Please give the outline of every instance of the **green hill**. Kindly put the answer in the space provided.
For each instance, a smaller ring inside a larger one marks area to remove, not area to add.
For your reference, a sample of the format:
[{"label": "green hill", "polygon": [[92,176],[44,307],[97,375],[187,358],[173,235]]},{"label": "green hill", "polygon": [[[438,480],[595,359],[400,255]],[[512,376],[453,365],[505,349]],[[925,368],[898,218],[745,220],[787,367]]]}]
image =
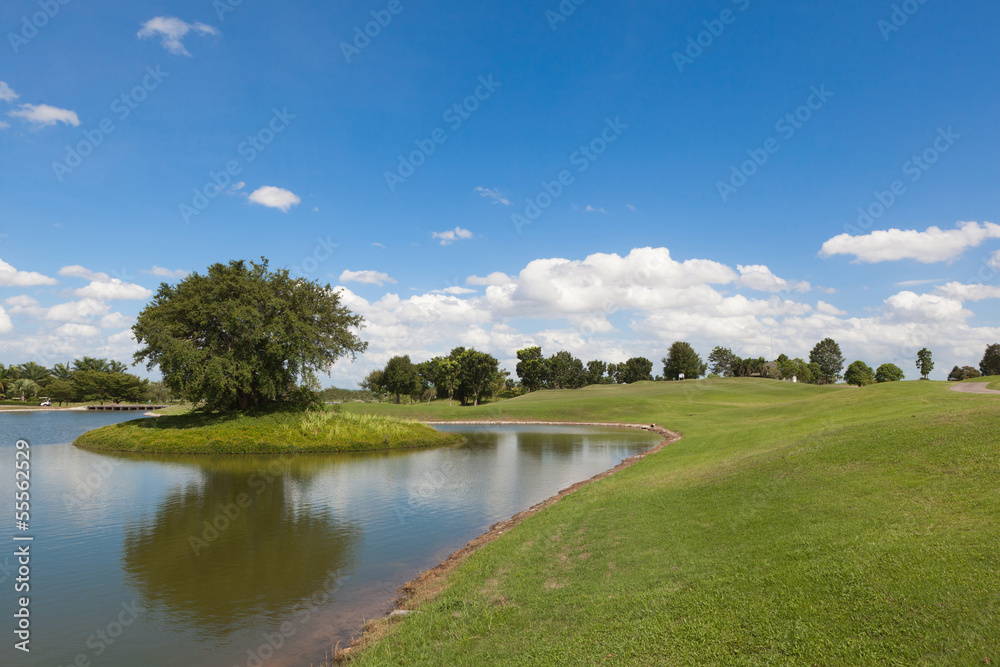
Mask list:
[{"label": "green hill", "polygon": [[544,392],[478,408],[370,406],[351,409],[424,418],[611,420],[655,423],[684,434],[683,439],[629,469],[588,486],[529,519],[471,557],[451,575],[446,589],[357,659],[358,665],[693,665],[999,664],[1000,658],[1000,401],[996,396],[960,395],[941,382],[911,382],[855,388],[803,386],[764,380],[723,380],[593,387],[573,392]]}]

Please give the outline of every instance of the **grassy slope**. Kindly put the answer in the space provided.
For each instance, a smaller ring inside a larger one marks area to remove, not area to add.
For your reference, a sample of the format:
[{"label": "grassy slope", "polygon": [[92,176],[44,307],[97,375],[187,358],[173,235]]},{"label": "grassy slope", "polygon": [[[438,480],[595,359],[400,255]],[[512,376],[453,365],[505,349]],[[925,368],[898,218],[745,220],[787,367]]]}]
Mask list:
[{"label": "grassy slope", "polygon": [[83,448],[105,451],[147,453],[173,453],[254,454],[297,452],[322,452],[353,451],[446,445],[460,442],[461,438],[452,434],[443,434],[417,422],[384,417],[324,411],[307,413],[295,412],[281,412],[250,416],[244,415],[210,416],[193,413],[135,420],[102,427],[81,435],[73,444]]},{"label": "grassy slope", "polygon": [[913,382],[854,389],[824,388],[754,380],[593,387],[579,392],[547,392],[477,409],[376,407],[378,412],[425,416],[600,419],[654,422],[685,433],[682,440],[638,465],[582,490],[527,521],[473,556],[454,575],[449,589],[360,658],[359,665],[405,664],[409,665],[558,664],[591,665],[716,664],[739,665],[983,664],[1000,662],[1000,511],[1000,403],[995,396],[957,395],[945,383]]}]

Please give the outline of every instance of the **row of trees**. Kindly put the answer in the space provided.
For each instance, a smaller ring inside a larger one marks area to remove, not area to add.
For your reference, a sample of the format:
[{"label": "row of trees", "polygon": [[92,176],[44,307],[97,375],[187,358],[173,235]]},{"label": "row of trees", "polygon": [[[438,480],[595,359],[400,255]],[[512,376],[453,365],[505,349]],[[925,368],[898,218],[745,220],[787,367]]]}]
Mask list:
[{"label": "row of trees", "polygon": [[489,400],[504,391],[509,373],[500,370],[499,361],[487,353],[459,347],[452,350],[447,357],[438,357],[414,365],[408,355],[392,357],[383,369],[372,371],[361,384],[362,389],[370,391],[380,399],[388,395],[394,396],[397,405],[405,397],[418,400],[429,400],[435,396],[440,399],[459,400],[462,405],[475,405]]},{"label": "row of trees", "polygon": [[113,360],[84,357],[71,362],[55,364],[51,369],[35,362],[6,366],[0,365],[0,396],[23,401],[45,395],[59,403],[94,401],[139,402],[148,400],[152,391],[162,397],[164,387],[151,387],[149,381],[126,372],[127,367],[124,363]]},{"label": "row of trees", "polygon": [[[829,337],[816,344],[810,353],[808,362],[800,358],[792,359],[782,353],[774,362],[767,362],[765,358],[741,358],[728,348],[716,347],[709,356],[706,364],[687,342],[675,342],[671,347],[668,356],[663,359],[664,375],[667,379],[696,378],[708,371],[720,377],[762,377],[816,384],[834,384],[842,377],[848,382],[854,384],[867,384],[900,381],[904,378],[903,371],[891,363],[881,365],[876,372],[862,361],[853,362],[842,376],[845,361],[838,343]],[[923,349],[918,354],[917,365],[925,379],[933,368],[930,351]]]},{"label": "row of trees", "polygon": [[[372,372],[360,386],[380,398],[390,394],[398,404],[404,396],[412,399],[455,398],[467,405],[494,398],[505,392],[510,395],[547,389],[575,389],[598,384],[626,384],[653,380],[653,362],[643,357],[635,357],[619,364],[593,360],[586,363],[564,350],[545,358],[539,346],[518,349],[516,371],[519,383],[514,383],[491,355],[458,347],[448,355],[414,365],[408,356],[393,357],[384,369]],[[758,377],[815,384],[833,384],[841,380],[860,386],[905,380],[904,371],[894,364],[885,363],[874,369],[862,360],[854,361],[844,370],[845,359],[837,342],[830,337],[814,345],[808,361],[783,354],[770,363],[763,357],[741,358],[728,348],[715,347],[705,362],[688,342],[678,341],[671,345],[666,356],[662,358],[663,374],[654,380],[696,379],[706,375],[724,377]],[[969,366],[954,368],[948,380],[960,380],[985,374],[1000,375],[1000,345],[992,345],[987,350],[979,371]],[[925,380],[934,368],[932,352],[925,347],[917,353],[916,367]]]},{"label": "row of trees", "polygon": [[597,384],[628,384],[645,380],[652,380],[652,362],[644,357],[635,357],[619,364],[608,363],[600,360],[594,360],[584,363],[567,351],[561,351],[547,358],[543,356],[541,347],[535,346],[516,351],[518,362],[515,370],[524,391],[530,392],[542,389],[574,389]]}]

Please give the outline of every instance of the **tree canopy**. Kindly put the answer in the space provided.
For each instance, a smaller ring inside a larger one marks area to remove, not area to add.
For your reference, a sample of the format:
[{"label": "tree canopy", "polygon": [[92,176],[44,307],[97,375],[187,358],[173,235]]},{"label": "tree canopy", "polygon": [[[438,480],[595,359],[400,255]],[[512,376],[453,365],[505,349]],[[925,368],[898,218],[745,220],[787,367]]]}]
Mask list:
[{"label": "tree canopy", "polygon": [[980,372],[982,376],[993,376],[1000,375],[1000,344],[992,344],[987,347],[980,365]]},{"label": "tree canopy", "polygon": [[381,385],[387,392],[395,395],[395,402],[399,405],[402,396],[413,396],[421,393],[423,388],[417,368],[412,363],[409,356],[397,356],[390,359],[385,368],[381,380]]},{"label": "tree canopy", "polygon": [[523,387],[529,392],[538,390],[544,387],[548,379],[548,365],[542,354],[542,347],[534,346],[517,351],[518,362],[515,369],[517,375],[521,380]]},{"label": "tree canopy", "polygon": [[845,382],[860,387],[870,385],[876,383],[875,374],[872,368],[862,361],[854,361],[847,369],[844,375]]},{"label": "tree canopy", "polygon": [[740,359],[737,355],[733,353],[731,349],[718,346],[711,353],[708,358],[709,369],[714,373],[724,377],[733,377],[733,366]]},{"label": "tree canopy", "polygon": [[302,387],[313,382],[317,372],[328,371],[338,359],[348,354],[353,358],[368,346],[352,331],[363,326],[363,319],[340,304],[340,295],[327,285],[290,277],[288,270],[270,271],[266,258],[259,263],[239,261],[209,266],[206,276],[194,272],[176,285],[162,284],[152,302],[141,312],[132,331],[142,347],[134,356],[136,362],[146,362],[148,370],[158,365],[166,385],[176,393],[211,411],[256,408],[291,402],[310,392]]},{"label": "tree canopy", "polygon": [[673,343],[669,349],[668,355],[661,360],[664,366],[664,379],[678,381],[683,374],[686,379],[696,379],[705,373],[707,366],[689,343],[678,341]]},{"label": "tree canopy", "polygon": [[629,359],[625,362],[617,365],[615,375],[615,380],[620,384],[630,384],[641,381],[653,381],[652,371],[653,362],[646,358],[642,357],[634,357]]},{"label": "tree canopy", "polygon": [[916,365],[921,375],[923,380],[927,380],[929,373],[933,370],[934,366],[932,359],[932,352],[925,347],[918,352],[917,356]]},{"label": "tree canopy", "polygon": [[878,368],[875,374],[875,379],[877,383],[896,382],[904,380],[904,373],[899,367],[891,363],[885,363]]},{"label": "tree canopy", "polygon": [[844,360],[839,345],[831,338],[826,338],[817,344],[810,353],[810,362],[817,364],[819,371],[818,377],[814,376],[813,380],[826,384],[834,384],[839,378],[844,364]]}]

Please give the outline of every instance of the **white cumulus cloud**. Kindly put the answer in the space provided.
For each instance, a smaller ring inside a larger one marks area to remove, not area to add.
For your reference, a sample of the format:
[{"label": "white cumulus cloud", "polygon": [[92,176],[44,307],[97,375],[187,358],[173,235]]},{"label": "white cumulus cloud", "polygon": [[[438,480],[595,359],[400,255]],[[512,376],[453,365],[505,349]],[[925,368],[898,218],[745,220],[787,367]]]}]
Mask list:
[{"label": "white cumulus cloud", "polygon": [[72,323],[67,323],[57,328],[54,332],[55,336],[74,338],[92,338],[97,336],[101,333],[99,328],[92,325]]},{"label": "white cumulus cloud", "polygon": [[249,196],[249,201],[253,203],[268,207],[279,209],[286,213],[293,206],[298,205],[302,200],[296,195],[288,190],[272,186],[264,186],[252,192]]},{"label": "white cumulus cloud", "polygon": [[57,283],[55,279],[36,272],[21,271],[4,261],[0,259],[0,286],[25,287],[45,285],[53,285]]},{"label": "white cumulus cloud", "polygon": [[72,265],[63,267],[58,271],[58,275],[66,277],[72,277],[90,280],[97,278],[100,275],[107,277],[106,274],[98,274],[80,265]]},{"label": "white cumulus cloud", "polygon": [[144,300],[153,295],[152,291],[140,285],[123,281],[117,278],[95,280],[85,287],[74,291],[75,296],[87,297],[105,300]]},{"label": "white cumulus cloud", "polygon": [[118,278],[113,278],[102,272],[95,272],[80,265],[69,265],[61,268],[58,273],[60,276],[77,278],[92,281],[85,287],[74,290],[73,294],[78,297],[91,298],[102,300],[141,300],[149,298],[154,292],[140,285],[124,281]]},{"label": "white cumulus cloud", "polygon": [[891,229],[887,230],[878,230],[866,235],[852,236],[845,233],[830,239],[824,243],[819,254],[823,257],[838,255],[854,255],[856,262],[872,263],[910,259],[925,263],[934,263],[954,260],[969,248],[979,246],[984,240],[1000,238],[1000,225],[991,223],[963,222],[956,229],[946,230],[933,226],[924,231]]},{"label": "white cumulus cloud", "polygon": [[371,270],[355,271],[345,270],[340,275],[338,280],[342,283],[347,283],[352,282],[382,286],[387,283],[394,284],[398,282],[385,273]]},{"label": "white cumulus cloud", "polygon": [[217,36],[221,34],[219,30],[213,26],[198,22],[190,24],[176,17],[155,17],[145,23],[136,35],[141,39],[159,36],[163,47],[173,54],[191,56],[183,44],[184,37],[192,30],[201,35],[210,35]]},{"label": "white cumulus cloud", "polygon": [[18,98],[20,96],[16,93],[15,93],[5,81],[0,81],[0,101],[10,102]]},{"label": "white cumulus cloud", "polygon": [[151,269],[145,270],[140,270],[139,273],[160,277],[171,278],[185,278],[190,273],[187,271],[182,269],[172,270],[154,265]]},{"label": "white cumulus cloud", "polygon": [[13,324],[9,316],[2,306],[0,308],[0,334],[4,334],[8,333],[13,330]]},{"label": "white cumulus cloud", "polygon": [[768,292],[781,292],[790,291],[803,292],[810,291],[812,285],[805,281],[789,281],[776,276],[767,266],[759,265],[736,265],[740,275],[740,284],[751,289]]},{"label": "white cumulus cloud", "polygon": [[432,237],[440,240],[440,245],[445,246],[449,245],[459,239],[471,239],[474,235],[471,231],[464,229],[457,225],[454,230],[450,230],[442,232],[432,232]]},{"label": "white cumulus cloud", "polygon": [[941,295],[953,298],[963,302],[970,301],[976,302],[988,299],[1000,299],[1000,286],[980,284],[964,284],[956,282],[950,282],[942,286],[937,287],[935,291]]},{"label": "white cumulus cloud", "polygon": [[484,198],[490,199],[493,204],[501,204],[505,206],[509,206],[513,203],[501,194],[499,190],[487,188],[481,186],[474,188],[474,191]]},{"label": "white cumulus cloud", "polygon": [[110,306],[97,299],[91,298],[85,298],[78,301],[67,302],[54,306],[47,311],[45,319],[52,321],[69,322],[86,322],[96,317],[102,317],[110,313]]},{"label": "white cumulus cloud", "polygon": [[8,116],[22,119],[31,124],[35,129],[55,125],[60,122],[73,127],[81,125],[78,115],[73,111],[44,104],[35,105],[31,104],[23,104],[17,109],[9,112]]}]

